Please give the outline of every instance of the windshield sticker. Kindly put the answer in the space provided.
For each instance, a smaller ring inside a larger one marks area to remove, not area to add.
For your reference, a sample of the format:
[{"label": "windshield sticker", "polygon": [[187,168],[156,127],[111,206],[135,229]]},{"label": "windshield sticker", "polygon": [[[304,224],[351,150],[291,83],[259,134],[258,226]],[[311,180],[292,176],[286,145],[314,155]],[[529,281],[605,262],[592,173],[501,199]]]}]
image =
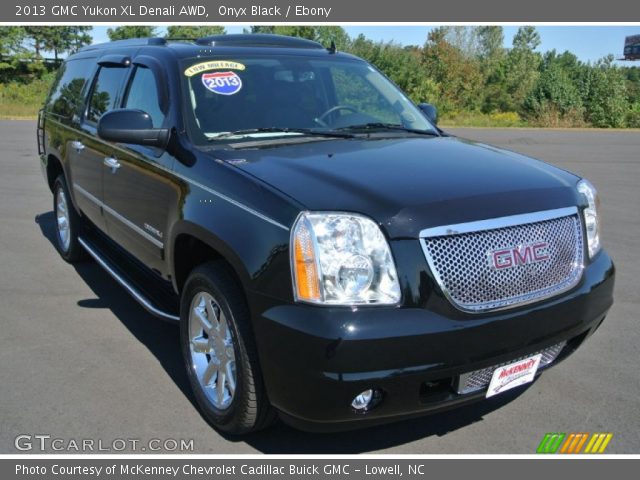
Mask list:
[{"label": "windshield sticker", "polygon": [[211,70],[222,69],[241,70],[239,71],[245,70],[246,67],[243,64],[231,61],[209,61],[201,63],[191,66],[184,71],[184,76],[191,77],[199,73]]},{"label": "windshield sticker", "polygon": [[242,80],[234,71],[228,71],[224,72],[202,73],[202,82],[207,89],[217,94],[226,95],[233,95],[240,91],[242,87]]}]

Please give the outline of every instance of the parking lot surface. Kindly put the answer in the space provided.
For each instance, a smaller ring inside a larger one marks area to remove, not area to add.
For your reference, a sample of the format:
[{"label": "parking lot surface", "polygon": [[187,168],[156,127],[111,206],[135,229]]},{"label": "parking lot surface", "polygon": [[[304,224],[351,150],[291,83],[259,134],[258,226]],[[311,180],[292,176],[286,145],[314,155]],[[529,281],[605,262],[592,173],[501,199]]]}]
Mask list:
[{"label": "parking lot surface", "polygon": [[[612,432],[614,436],[606,453],[640,453],[640,211],[640,132],[507,129],[451,129],[451,133],[531,155],[586,177],[600,190],[604,228],[603,241],[617,265],[615,305],[601,328],[579,351],[526,390],[438,415],[366,430],[327,435],[300,432],[283,425],[243,438],[225,438],[210,427],[195,409],[181,361],[177,327],[152,318],[92,261],[74,266],[65,263],[55,251],[51,195],[41,175],[36,151],[35,122],[0,121],[0,416],[0,453],[16,453],[15,438],[19,435],[46,435],[64,440],[58,443],[67,452],[72,440],[93,439],[109,449],[116,439],[135,439],[139,454],[160,446],[159,453],[170,451],[174,444],[165,440],[193,439],[193,453],[383,453],[406,454],[453,453],[533,453],[545,432]],[[56,453],[33,448],[32,453]],[[133,443],[127,442],[126,451],[133,452]]]}]

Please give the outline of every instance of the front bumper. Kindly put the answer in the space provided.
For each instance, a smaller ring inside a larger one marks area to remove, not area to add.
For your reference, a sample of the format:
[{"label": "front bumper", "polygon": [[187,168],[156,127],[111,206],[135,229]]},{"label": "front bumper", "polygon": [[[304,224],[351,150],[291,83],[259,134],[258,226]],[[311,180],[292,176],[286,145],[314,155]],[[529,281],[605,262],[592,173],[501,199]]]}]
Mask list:
[{"label": "front bumper", "polygon": [[[424,308],[331,308],[297,304],[293,305],[271,304],[268,298],[256,296],[251,302],[262,307],[254,322],[262,370],[270,401],[282,413],[285,420],[300,428],[312,430],[339,430],[376,424],[444,409],[484,397],[484,391],[458,395],[454,388],[460,374],[510,361],[564,341],[567,345],[552,366],[576,350],[582,342],[598,328],[613,302],[614,266],[609,256],[602,250],[585,270],[581,283],[568,293],[539,303],[491,314],[450,316]],[[357,412],[349,406],[356,395],[369,388],[379,388],[383,394],[381,402],[365,414]]]}]

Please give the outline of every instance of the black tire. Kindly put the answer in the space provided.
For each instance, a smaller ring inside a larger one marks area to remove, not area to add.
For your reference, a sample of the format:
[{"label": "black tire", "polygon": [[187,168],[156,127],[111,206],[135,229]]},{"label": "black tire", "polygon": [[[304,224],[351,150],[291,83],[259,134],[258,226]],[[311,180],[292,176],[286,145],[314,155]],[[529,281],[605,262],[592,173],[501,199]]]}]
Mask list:
[{"label": "black tire", "polygon": [[[198,405],[206,420],[217,429],[226,433],[235,435],[244,434],[266,428],[274,422],[276,414],[267,397],[261,375],[251,324],[250,314],[244,296],[236,278],[225,263],[220,261],[213,261],[204,264],[193,270],[186,281],[181,297],[180,314],[180,330],[181,346],[188,377]],[[226,318],[235,357],[235,390],[228,406],[221,408],[217,407],[205,391],[205,387],[199,381],[191,350],[192,344],[189,320],[194,303],[197,303],[202,293],[210,295],[215,301]]]},{"label": "black tire", "polygon": [[[56,248],[64,260],[70,263],[75,263],[87,259],[87,253],[80,244],[78,238],[82,228],[82,220],[72,203],[64,176],[61,174],[55,179],[53,187],[53,207],[55,219],[56,241]],[[66,233],[66,240],[59,220],[60,206],[60,196],[63,196],[66,209],[66,217],[68,224],[68,229]]]}]

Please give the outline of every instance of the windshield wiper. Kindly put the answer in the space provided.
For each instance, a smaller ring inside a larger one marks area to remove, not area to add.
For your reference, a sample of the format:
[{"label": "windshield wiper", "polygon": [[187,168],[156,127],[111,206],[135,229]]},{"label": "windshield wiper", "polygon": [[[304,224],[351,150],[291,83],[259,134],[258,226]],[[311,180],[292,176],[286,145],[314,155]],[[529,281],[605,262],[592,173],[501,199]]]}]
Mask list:
[{"label": "windshield wiper", "polygon": [[400,131],[424,135],[439,136],[439,134],[435,131],[423,130],[406,127],[400,124],[396,124],[379,122],[372,122],[368,123],[347,126],[338,128],[339,131],[372,130],[389,130]]},{"label": "windshield wiper", "polygon": [[336,131],[337,130],[317,130],[306,128],[271,127],[262,127],[260,128],[245,129],[227,132],[221,132],[213,136],[208,136],[207,141],[213,141],[238,136],[248,135],[260,133],[297,133],[305,135],[316,136],[346,138],[352,138],[355,136],[349,133]]}]

